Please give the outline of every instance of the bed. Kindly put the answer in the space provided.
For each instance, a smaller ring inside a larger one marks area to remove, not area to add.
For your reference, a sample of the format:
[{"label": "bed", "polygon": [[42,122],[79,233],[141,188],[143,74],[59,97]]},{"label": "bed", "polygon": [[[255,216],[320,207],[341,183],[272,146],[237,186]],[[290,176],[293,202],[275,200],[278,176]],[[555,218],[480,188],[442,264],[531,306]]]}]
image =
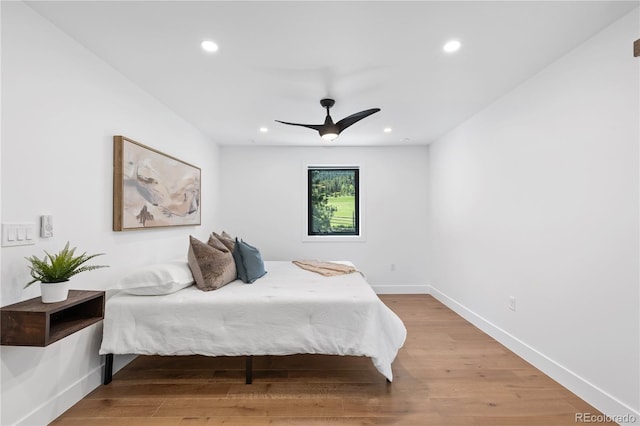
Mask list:
[{"label": "bed", "polygon": [[193,286],[163,296],[141,296],[117,292],[107,300],[100,354],[107,355],[104,383],[111,382],[113,354],[167,355],[247,356],[246,383],[251,383],[251,356],[264,355],[319,354],[362,356],[369,357],[378,371],[391,383],[393,377],[391,365],[406,338],[406,329],[400,318],[380,300],[362,275],[358,272],[339,276],[327,277],[302,269],[288,261],[269,261],[264,263],[268,273],[251,285],[236,280],[217,290],[204,292]]}]

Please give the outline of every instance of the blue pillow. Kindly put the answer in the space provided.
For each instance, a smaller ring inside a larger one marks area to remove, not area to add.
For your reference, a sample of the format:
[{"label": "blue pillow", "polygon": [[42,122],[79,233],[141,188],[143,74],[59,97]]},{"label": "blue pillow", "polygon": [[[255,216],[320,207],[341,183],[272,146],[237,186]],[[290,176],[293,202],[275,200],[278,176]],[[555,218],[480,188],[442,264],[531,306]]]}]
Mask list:
[{"label": "blue pillow", "polygon": [[[258,249],[242,241],[238,241],[236,237],[236,245],[235,247],[239,252],[241,260],[242,268],[238,268],[238,273],[242,281],[246,283],[252,283],[266,274],[262,257]],[[234,249],[234,257],[236,251]]]},{"label": "blue pillow", "polygon": [[241,255],[240,250],[240,245],[236,237],[234,248],[232,254],[235,264],[237,271],[237,277],[243,281],[243,282],[247,283],[247,273],[246,269],[243,264]]}]

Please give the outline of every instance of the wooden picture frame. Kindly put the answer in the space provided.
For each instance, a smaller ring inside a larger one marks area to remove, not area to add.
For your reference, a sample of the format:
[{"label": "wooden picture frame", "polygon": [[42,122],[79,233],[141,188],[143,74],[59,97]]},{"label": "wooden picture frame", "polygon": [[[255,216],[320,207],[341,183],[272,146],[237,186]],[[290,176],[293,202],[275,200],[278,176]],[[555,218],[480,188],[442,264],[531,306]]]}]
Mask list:
[{"label": "wooden picture frame", "polygon": [[113,199],[113,231],[120,231],[180,226],[192,226],[201,224],[201,169],[195,166],[123,136],[114,136]]}]

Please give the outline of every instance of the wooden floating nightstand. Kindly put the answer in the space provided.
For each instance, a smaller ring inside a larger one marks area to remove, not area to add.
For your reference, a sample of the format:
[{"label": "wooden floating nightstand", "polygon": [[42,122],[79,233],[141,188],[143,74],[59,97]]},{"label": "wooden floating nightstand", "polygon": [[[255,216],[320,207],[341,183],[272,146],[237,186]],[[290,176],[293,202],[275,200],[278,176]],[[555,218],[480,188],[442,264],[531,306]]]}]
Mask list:
[{"label": "wooden floating nightstand", "polygon": [[35,298],[0,308],[0,344],[11,346],[31,346],[44,347],[90,325],[100,321],[104,318],[105,298],[105,291],[70,290],[66,301],[54,303],[42,303],[40,297]]}]

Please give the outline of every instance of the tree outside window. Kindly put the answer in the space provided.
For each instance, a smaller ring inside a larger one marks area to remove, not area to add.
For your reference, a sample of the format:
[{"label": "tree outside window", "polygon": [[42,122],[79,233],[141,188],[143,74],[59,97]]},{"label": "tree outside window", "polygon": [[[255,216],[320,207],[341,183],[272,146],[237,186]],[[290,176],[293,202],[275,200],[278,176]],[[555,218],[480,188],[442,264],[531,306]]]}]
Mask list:
[{"label": "tree outside window", "polygon": [[315,168],[309,167],[308,172],[308,235],[359,235],[359,168]]}]

